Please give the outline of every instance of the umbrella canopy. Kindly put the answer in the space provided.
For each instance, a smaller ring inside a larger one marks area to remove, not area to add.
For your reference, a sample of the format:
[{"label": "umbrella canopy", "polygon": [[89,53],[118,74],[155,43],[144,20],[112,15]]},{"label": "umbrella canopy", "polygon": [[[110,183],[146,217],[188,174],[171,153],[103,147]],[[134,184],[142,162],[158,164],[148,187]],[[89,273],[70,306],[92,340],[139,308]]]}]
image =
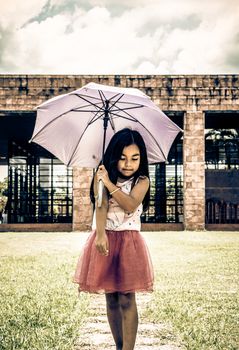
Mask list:
[{"label": "umbrella canopy", "polygon": [[30,142],[34,142],[45,148],[53,154],[65,164],[69,166],[90,167],[96,167],[102,159],[102,153],[112,137],[116,132],[126,127],[136,130],[141,134],[145,142],[147,149],[149,164],[161,162],[166,160],[171,146],[178,133],[182,130],[165,115],[153,102],[149,97],[138,89],[130,88],[121,88],[92,83],[89,83],[83,87],[69,93],[55,97],[43,103],[37,107],[37,116],[34,131]]}]

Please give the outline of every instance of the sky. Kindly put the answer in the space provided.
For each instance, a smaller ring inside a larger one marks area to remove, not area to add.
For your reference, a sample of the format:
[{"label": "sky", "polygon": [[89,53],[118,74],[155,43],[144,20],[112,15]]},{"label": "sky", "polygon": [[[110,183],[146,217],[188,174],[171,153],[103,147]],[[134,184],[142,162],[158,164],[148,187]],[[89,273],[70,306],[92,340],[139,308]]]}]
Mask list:
[{"label": "sky", "polygon": [[235,74],[239,72],[239,0],[87,0],[0,0],[0,74]]}]

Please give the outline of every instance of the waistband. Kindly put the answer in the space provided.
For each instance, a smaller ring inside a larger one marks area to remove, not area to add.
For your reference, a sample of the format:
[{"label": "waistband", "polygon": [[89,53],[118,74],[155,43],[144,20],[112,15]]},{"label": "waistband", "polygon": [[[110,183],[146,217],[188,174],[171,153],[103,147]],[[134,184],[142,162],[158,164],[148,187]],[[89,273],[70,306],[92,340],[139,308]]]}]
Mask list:
[{"label": "waistband", "polygon": [[125,233],[129,233],[134,232],[139,233],[139,231],[137,230],[110,230],[106,229],[106,231],[105,229],[106,233],[113,233],[113,234],[117,233],[121,234]]}]

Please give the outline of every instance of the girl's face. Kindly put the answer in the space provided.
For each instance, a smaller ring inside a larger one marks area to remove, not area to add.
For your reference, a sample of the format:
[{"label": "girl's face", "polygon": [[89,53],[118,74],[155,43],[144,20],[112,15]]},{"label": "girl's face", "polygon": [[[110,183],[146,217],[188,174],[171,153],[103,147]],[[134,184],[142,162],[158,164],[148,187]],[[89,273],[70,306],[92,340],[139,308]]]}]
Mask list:
[{"label": "girl's face", "polygon": [[137,145],[133,144],[128,146],[127,146],[123,149],[120,160],[118,162],[117,168],[119,172],[123,175],[127,177],[133,176],[136,171],[138,170],[140,163],[140,151]]}]

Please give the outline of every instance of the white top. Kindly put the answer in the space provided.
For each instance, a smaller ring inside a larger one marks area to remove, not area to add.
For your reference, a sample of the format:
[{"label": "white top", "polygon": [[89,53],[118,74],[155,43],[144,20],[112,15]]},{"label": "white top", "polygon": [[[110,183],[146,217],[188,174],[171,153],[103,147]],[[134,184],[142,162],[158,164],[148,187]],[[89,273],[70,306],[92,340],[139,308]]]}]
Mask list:
[{"label": "white top", "polygon": [[[124,211],[113,197],[109,199],[109,208],[108,208],[106,224],[105,229],[110,230],[118,231],[125,230],[135,230],[140,231],[141,227],[141,222],[140,217],[142,213],[143,208],[142,203],[131,213]],[[124,193],[128,194],[131,192],[133,180],[133,177],[129,179],[122,182],[118,181],[116,185],[121,188]],[[96,215],[94,211],[92,229],[96,229]],[[139,181],[137,179],[136,183]]]}]

